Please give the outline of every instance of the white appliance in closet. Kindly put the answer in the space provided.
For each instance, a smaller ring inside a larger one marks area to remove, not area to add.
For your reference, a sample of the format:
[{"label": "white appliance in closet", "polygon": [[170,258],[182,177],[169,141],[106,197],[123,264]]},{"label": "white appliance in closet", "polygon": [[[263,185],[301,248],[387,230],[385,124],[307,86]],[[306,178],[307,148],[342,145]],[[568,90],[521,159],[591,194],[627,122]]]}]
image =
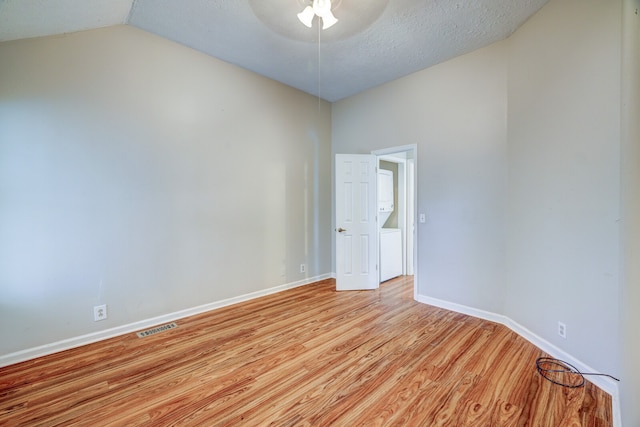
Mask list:
[{"label": "white appliance in closet", "polygon": [[[401,229],[397,228],[381,228],[379,232],[379,240],[380,246],[379,251],[380,263],[380,283],[402,274],[402,236]],[[394,210],[394,195],[393,172],[388,170],[380,169],[378,173],[378,206],[379,223],[384,224]]]},{"label": "white appliance in closet", "polygon": [[380,228],[380,281],[382,282],[398,276],[402,275],[402,239],[401,230],[396,228]]}]

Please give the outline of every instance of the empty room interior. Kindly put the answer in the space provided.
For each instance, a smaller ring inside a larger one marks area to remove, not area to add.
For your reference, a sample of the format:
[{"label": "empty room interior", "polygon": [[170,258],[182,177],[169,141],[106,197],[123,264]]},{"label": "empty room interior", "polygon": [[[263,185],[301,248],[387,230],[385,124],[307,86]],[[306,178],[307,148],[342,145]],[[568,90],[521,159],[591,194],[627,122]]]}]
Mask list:
[{"label": "empty room interior", "polygon": [[[0,0],[0,425],[275,425],[640,426],[640,0],[371,0],[54,0]],[[588,381],[578,388],[552,382],[535,364],[543,356],[567,362]]]}]

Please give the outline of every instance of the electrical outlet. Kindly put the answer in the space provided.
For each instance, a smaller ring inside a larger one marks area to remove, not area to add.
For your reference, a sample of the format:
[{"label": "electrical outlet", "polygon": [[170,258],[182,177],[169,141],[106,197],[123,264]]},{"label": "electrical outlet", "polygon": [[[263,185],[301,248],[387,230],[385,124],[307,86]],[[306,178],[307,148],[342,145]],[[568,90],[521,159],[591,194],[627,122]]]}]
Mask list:
[{"label": "electrical outlet", "polygon": [[306,265],[303,263],[304,264],[300,264],[300,273],[305,273],[306,271]]},{"label": "electrical outlet", "polygon": [[558,335],[561,337],[566,339],[566,324],[563,324],[565,323],[559,321],[558,324]]},{"label": "electrical outlet", "polygon": [[104,305],[94,306],[94,321],[99,321],[107,319],[107,304],[102,304]]}]

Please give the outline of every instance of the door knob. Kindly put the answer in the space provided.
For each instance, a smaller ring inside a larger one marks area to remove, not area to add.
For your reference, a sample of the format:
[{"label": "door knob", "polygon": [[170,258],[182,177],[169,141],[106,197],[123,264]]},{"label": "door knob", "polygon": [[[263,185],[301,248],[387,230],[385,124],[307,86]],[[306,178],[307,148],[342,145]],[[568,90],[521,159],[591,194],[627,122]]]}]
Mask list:
[{"label": "door knob", "polygon": [[336,230],[341,233],[342,232],[348,231],[347,230],[341,227],[340,227]]}]

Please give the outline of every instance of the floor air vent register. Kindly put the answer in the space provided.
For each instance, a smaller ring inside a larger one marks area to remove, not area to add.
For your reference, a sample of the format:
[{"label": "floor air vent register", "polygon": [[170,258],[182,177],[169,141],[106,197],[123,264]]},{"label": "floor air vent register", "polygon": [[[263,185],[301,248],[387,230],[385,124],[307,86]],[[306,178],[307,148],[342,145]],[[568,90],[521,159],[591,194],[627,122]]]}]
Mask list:
[{"label": "floor air vent register", "polygon": [[159,326],[154,327],[143,331],[137,332],[137,337],[142,338],[150,336],[167,330],[176,328],[179,326],[174,322],[172,322],[167,324]]}]

